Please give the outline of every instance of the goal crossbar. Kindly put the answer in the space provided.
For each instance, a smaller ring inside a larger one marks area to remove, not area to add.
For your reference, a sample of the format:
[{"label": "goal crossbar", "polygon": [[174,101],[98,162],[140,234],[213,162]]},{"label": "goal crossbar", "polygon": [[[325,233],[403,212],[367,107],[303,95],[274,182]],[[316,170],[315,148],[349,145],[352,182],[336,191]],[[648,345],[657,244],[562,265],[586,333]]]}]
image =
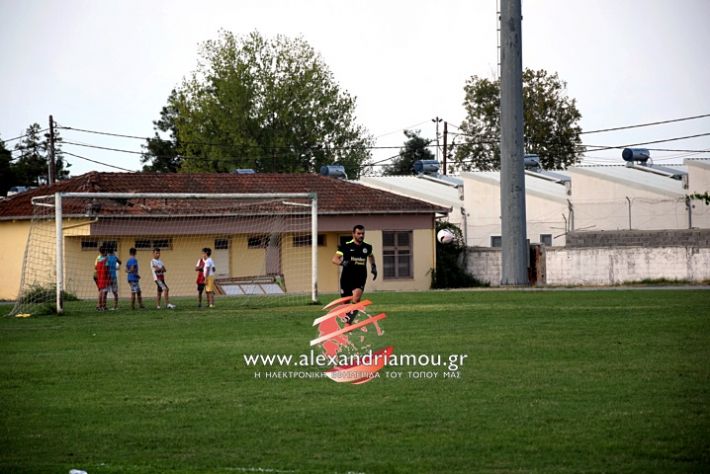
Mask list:
[{"label": "goal crossbar", "polygon": [[[57,313],[63,313],[63,304],[62,291],[64,287],[63,238],[63,217],[62,202],[63,198],[140,199],[306,199],[310,200],[311,220],[311,299],[314,303],[318,301],[317,274],[318,257],[317,252],[317,241],[318,229],[317,225],[318,205],[317,193],[132,193],[60,192],[53,195],[38,196],[32,199],[33,204],[47,206],[52,204],[38,202],[44,199],[54,198],[56,241],[56,305]],[[297,203],[287,203],[292,205]]]}]

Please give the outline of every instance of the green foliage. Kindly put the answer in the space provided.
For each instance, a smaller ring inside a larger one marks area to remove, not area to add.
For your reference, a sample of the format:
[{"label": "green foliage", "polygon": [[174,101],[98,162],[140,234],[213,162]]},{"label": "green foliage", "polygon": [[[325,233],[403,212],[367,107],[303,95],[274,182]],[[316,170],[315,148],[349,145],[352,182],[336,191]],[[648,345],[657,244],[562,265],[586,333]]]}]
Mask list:
[{"label": "green foliage", "polygon": [[150,160],[149,169],[168,170],[175,168],[188,172],[227,172],[237,168],[251,168],[259,172],[317,172],[322,165],[336,163],[344,166],[348,175],[357,179],[370,156],[368,147],[372,144],[372,138],[355,121],[355,98],[339,88],[331,72],[318,53],[303,38],[290,38],[280,35],[268,40],[256,31],[242,38],[223,30],[217,40],[209,40],[202,45],[199,66],[170,96],[159,121],[155,122],[156,131],[171,132],[172,149],[157,135],[146,146],[151,155],[145,154],[145,161]]},{"label": "green foliage", "polygon": [[[159,120],[153,122],[155,132],[155,136],[147,139],[147,143],[144,147],[146,151],[141,157],[141,162],[146,163],[143,168],[144,171],[153,172],[175,172],[179,171],[183,160],[179,154],[180,145],[178,137],[177,124],[177,94],[174,89],[169,96],[167,105],[162,108]],[[169,133],[168,139],[162,138],[161,134]]]},{"label": "green foliage", "polygon": [[[18,297],[18,303],[15,307],[17,312],[25,312],[30,313],[34,316],[39,315],[56,314],[57,310],[56,303],[56,286],[51,286],[32,285]],[[73,293],[62,291],[62,295],[63,302],[71,302],[80,300]],[[17,308],[22,308],[21,311],[17,311]]]},{"label": "green foliage", "polygon": [[10,188],[17,184],[12,164],[12,156],[10,151],[6,147],[4,141],[0,140],[0,196],[5,196]]},{"label": "green foliage", "polygon": [[[523,93],[525,152],[539,155],[543,167],[549,169],[562,169],[579,161],[582,152],[579,122],[581,115],[576,106],[576,101],[566,96],[566,83],[560,79],[557,73],[551,74],[544,70],[535,70],[525,69],[523,73]],[[473,75],[464,86],[466,118],[461,125],[461,135],[454,144],[454,166],[460,170],[496,170],[500,168],[500,80],[493,81]]]},{"label": "green foliage", "polygon": [[428,148],[432,140],[420,136],[420,130],[404,130],[404,134],[407,138],[402,149],[401,147],[399,156],[395,159],[391,165],[384,167],[383,174],[392,176],[401,175],[409,175],[416,174],[414,170],[414,163],[419,160],[432,160],[436,157]]},{"label": "green foliage", "polygon": [[[33,285],[27,289],[27,291],[23,292],[19,300],[20,304],[34,303],[32,302],[54,300],[56,293],[56,286],[49,286]],[[73,293],[62,291],[62,297],[64,301],[80,301]]]},{"label": "green foliage", "polygon": [[40,136],[40,128],[39,124],[35,123],[28,127],[26,131],[26,136],[16,144],[15,149],[20,155],[14,166],[14,173],[19,184],[30,186],[31,185],[36,186],[46,183],[48,168],[47,158],[45,153],[46,147]]},{"label": "green foliage", "polygon": [[677,279],[657,278],[646,278],[636,281],[626,281],[616,286],[633,286],[638,285],[661,286],[684,286],[698,284],[692,281],[686,280]]},{"label": "green foliage", "polygon": [[[25,132],[25,136],[15,145],[16,157],[14,162],[4,143],[0,140],[0,195],[5,195],[12,186],[36,186],[45,184],[47,180],[49,157],[49,141],[48,134],[42,136],[39,123],[32,123]],[[56,180],[68,178],[70,164],[65,163],[61,148],[62,139],[59,132],[55,129],[55,162]]]},{"label": "green foliage", "polygon": [[466,250],[461,229],[457,226],[451,223],[438,221],[436,225],[436,230],[437,234],[441,229],[447,229],[453,232],[456,238],[453,243],[443,244],[436,242],[436,269],[432,271],[432,288],[459,288],[489,286],[489,285],[478,280],[465,270],[465,254]]},{"label": "green foliage", "polygon": [[690,194],[690,199],[698,200],[702,200],[706,205],[710,205],[710,193],[706,192],[702,193],[695,193],[691,195]]}]

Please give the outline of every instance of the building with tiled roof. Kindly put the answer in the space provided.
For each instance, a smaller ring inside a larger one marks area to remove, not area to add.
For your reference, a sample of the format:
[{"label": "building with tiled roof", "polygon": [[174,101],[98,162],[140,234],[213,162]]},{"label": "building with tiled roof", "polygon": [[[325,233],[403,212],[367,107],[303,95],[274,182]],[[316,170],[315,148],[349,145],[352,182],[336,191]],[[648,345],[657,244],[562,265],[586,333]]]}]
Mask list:
[{"label": "building with tiled roof", "polygon": [[[435,267],[435,216],[449,211],[445,207],[364,186],[354,182],[311,174],[187,174],[109,173],[92,172],[77,177],[15,195],[0,202],[0,233],[4,245],[0,249],[0,261],[6,277],[0,284],[0,299],[14,299],[18,293],[23,257],[33,211],[32,199],[57,193],[277,193],[315,193],[318,198],[318,284],[321,292],[335,292],[338,288],[338,268],[329,262],[342,238],[350,238],[353,225],[362,224],[367,229],[366,240],[373,245],[381,277],[374,281],[368,280],[368,290],[410,290],[427,289],[430,284],[430,270]],[[192,230],[189,225],[161,227],[151,224],[149,206],[143,203],[130,209],[135,224],[127,232],[96,221],[65,234],[65,240],[77,242],[65,244],[65,253],[76,252],[70,258],[81,263],[89,273],[97,250],[84,243],[109,238],[117,245],[117,255],[125,262],[128,258],[128,249],[146,241],[167,241],[175,236],[174,245],[164,250],[162,258],[174,268],[192,268],[197,249],[203,247],[219,248],[220,268],[227,278],[243,271],[248,264],[244,259],[249,252],[247,231],[234,226]],[[194,294],[194,270],[189,282],[174,289],[176,294]],[[64,214],[65,219],[84,215],[86,208],[73,209],[69,205]],[[93,216],[99,221],[104,214],[125,212],[105,206]],[[182,241],[191,240],[190,246],[181,249]],[[121,296],[128,296],[127,288],[121,288]],[[200,213],[198,202],[193,211]],[[68,275],[67,280],[82,276]],[[178,233],[186,239],[177,239]],[[293,277],[290,285],[296,286]],[[143,268],[149,268],[146,261]]]}]

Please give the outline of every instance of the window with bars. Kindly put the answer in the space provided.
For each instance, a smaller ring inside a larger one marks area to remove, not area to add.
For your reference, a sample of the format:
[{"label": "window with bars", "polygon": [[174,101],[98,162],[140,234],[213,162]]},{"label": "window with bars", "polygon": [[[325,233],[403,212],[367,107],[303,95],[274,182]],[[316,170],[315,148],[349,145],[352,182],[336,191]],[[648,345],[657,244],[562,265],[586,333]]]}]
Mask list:
[{"label": "window with bars", "polygon": [[383,237],[383,279],[399,279],[412,278],[413,274],[412,264],[413,248],[412,231],[383,231],[382,235]]},{"label": "window with bars", "polygon": [[101,247],[105,247],[107,250],[111,250],[116,251],[118,248],[118,244],[116,240],[105,240],[105,241],[93,239],[81,239],[81,250],[86,251],[98,251]]},{"label": "window with bars", "polygon": [[[311,246],[312,239],[310,234],[295,234],[292,239],[292,245],[295,247]],[[317,241],[317,246],[322,247],[326,245],[326,238],[325,234],[318,234]]]},{"label": "window with bars", "polygon": [[249,249],[267,248],[269,242],[269,235],[253,235],[248,237],[247,245]]},{"label": "window with bars", "polygon": [[168,250],[172,249],[172,239],[136,239],[134,243],[134,247],[138,250],[152,250],[155,248],[159,248],[164,250]]}]

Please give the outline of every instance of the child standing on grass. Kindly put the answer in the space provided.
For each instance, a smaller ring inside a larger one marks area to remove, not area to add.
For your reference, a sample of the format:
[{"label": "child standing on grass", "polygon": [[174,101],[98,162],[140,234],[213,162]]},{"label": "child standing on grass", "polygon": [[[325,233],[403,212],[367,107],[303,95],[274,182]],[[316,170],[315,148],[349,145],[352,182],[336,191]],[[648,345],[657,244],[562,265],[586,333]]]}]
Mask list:
[{"label": "child standing on grass", "polygon": [[95,279],[98,291],[98,301],[96,309],[99,311],[106,311],[106,303],[108,288],[110,283],[109,270],[107,264],[107,249],[102,245],[99,250],[99,254],[95,262]]},{"label": "child standing on grass", "polygon": [[195,268],[197,275],[196,283],[197,287],[198,295],[198,308],[202,307],[202,297],[205,286],[204,267],[205,261],[201,256],[197,262]]},{"label": "child standing on grass", "polygon": [[205,290],[207,299],[208,307],[213,308],[215,307],[214,302],[215,288],[214,275],[215,271],[214,262],[211,257],[211,248],[202,248],[203,254],[202,260],[204,261],[203,269],[205,284]]},{"label": "child standing on grass", "polygon": [[160,259],[160,248],[153,248],[153,258],[151,261],[151,266],[153,278],[156,284],[157,290],[157,309],[160,309],[161,305],[161,296],[164,292],[166,308],[174,310],[175,306],[169,303],[169,289],[165,281],[164,275],[166,271],[166,269],[163,263]]},{"label": "child standing on grass", "polygon": [[115,250],[112,246],[106,250],[108,252],[106,265],[107,265],[109,276],[109,284],[108,289],[113,293],[114,297],[114,306],[110,309],[114,310],[118,309],[118,274],[117,270],[120,266],[122,262],[115,254]]},{"label": "child standing on grass", "polygon": [[135,309],[136,298],[140,308],[144,308],[139,280],[140,278],[138,266],[138,262],[136,258],[136,249],[132,247],[129,251],[130,256],[126,264],[127,278],[128,284],[131,291],[131,310]]}]

